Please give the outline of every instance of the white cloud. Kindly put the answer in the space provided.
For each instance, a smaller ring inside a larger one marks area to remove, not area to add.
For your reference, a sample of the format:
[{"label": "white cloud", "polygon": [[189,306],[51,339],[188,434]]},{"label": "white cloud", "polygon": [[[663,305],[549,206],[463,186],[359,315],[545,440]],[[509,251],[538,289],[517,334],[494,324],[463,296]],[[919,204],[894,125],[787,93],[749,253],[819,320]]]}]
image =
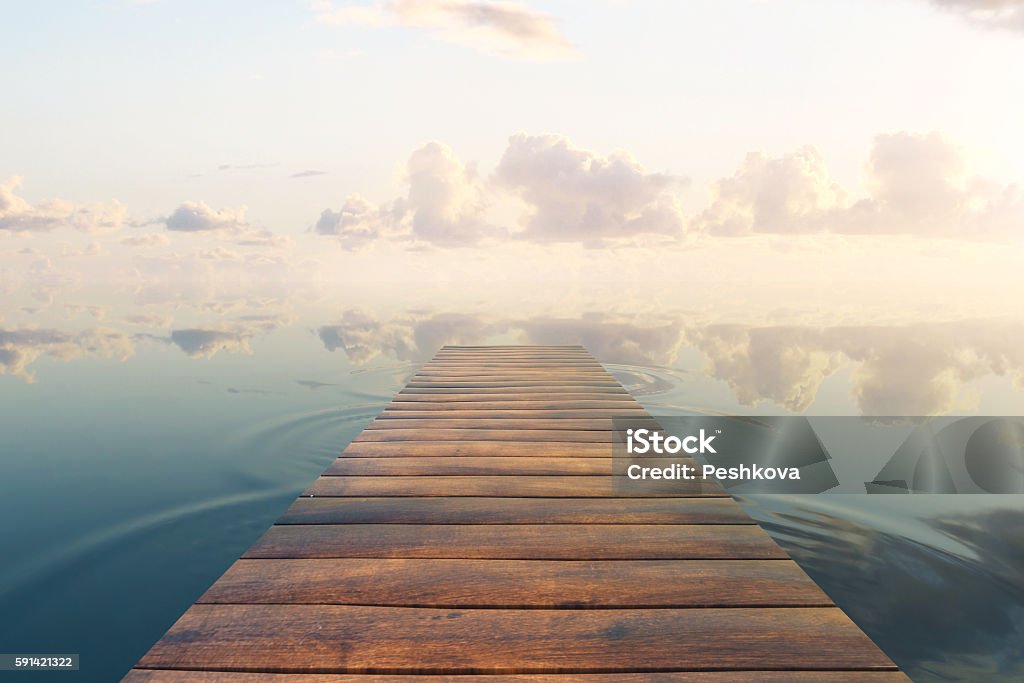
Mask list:
[{"label": "white cloud", "polygon": [[961,16],[972,23],[985,27],[1018,30],[1024,30],[1024,0],[929,0],[933,5]]},{"label": "white cloud", "polygon": [[349,196],[339,210],[324,209],[313,228],[314,233],[337,236],[343,248],[350,250],[358,249],[390,232],[401,216],[401,211],[394,203],[379,207],[356,194]]},{"label": "white cloud", "polygon": [[822,155],[815,148],[808,146],[773,160],[760,153],[750,153],[736,174],[731,177],[717,181],[713,188],[715,198],[711,206],[694,221],[697,229],[718,235],[739,235],[758,232],[779,233],[801,233],[821,230],[831,211],[843,203],[843,191],[831,180]]},{"label": "white cloud", "polygon": [[128,213],[126,207],[115,200],[107,204],[77,204],[59,199],[51,199],[33,206],[15,192],[22,184],[22,177],[13,176],[0,184],[0,229],[15,232],[37,232],[68,228],[88,232],[99,232],[119,229],[128,223]]},{"label": "white cloud", "polygon": [[692,221],[693,229],[716,235],[777,234],[828,232],[852,234],[894,234],[972,239],[1008,239],[1024,237],[1024,194],[1017,186],[1002,186],[967,174],[964,152],[943,135],[901,132],[876,136],[866,169],[867,196],[855,201],[831,179],[821,154],[810,146],[775,159],[752,153],[734,176],[715,182],[713,204]]},{"label": "white cloud", "polygon": [[411,231],[414,237],[439,245],[461,245],[474,244],[495,231],[484,220],[487,204],[483,187],[474,167],[463,164],[448,146],[435,142],[431,142],[414,152],[407,163],[406,171],[409,188],[406,206],[412,215]]},{"label": "white cloud", "polygon": [[339,6],[327,1],[318,1],[313,4],[317,20],[324,24],[379,27],[395,25],[425,30],[440,40],[511,58],[544,61],[570,58],[576,55],[574,47],[561,33],[554,18],[545,13],[537,11],[522,3],[502,0],[393,0],[369,5]]},{"label": "white cloud", "polygon": [[245,207],[240,207],[235,209],[227,208],[216,210],[201,201],[186,201],[173,211],[165,220],[165,225],[168,230],[184,232],[195,232],[219,230],[235,230],[248,227],[245,218]]},{"label": "white cloud", "polygon": [[118,330],[106,328],[95,328],[72,334],[52,329],[0,329],[0,374],[10,374],[32,384],[36,379],[28,368],[34,361],[43,356],[69,361],[86,356],[103,357],[114,357],[124,361],[134,354],[133,337]]},{"label": "white cloud", "polygon": [[521,236],[534,241],[568,241],[599,242],[607,238],[621,238],[644,234],[681,235],[684,225],[681,209],[672,190],[681,183],[681,179],[667,174],[649,173],[629,154],[621,152],[604,157],[574,146],[565,137],[553,135],[532,136],[518,134],[510,138],[508,147],[495,171],[494,178],[497,186],[518,194],[528,205],[530,213]]}]

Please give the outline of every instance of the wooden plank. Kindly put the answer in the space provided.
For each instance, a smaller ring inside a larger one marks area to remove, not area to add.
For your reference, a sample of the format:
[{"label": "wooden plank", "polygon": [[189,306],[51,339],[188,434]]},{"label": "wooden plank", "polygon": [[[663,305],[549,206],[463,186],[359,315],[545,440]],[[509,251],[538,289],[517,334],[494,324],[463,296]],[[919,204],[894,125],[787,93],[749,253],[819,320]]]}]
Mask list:
[{"label": "wooden plank", "polygon": [[[320,476],[303,494],[310,496],[348,497],[408,496],[413,497],[445,496],[450,497],[477,497],[546,498],[550,497],[575,498],[708,497],[726,496],[725,492],[717,483],[703,480],[686,481],[666,480],[645,482],[643,486],[627,486],[624,477],[574,475],[570,476],[399,476]],[[624,480],[619,487],[615,485],[614,479]]]},{"label": "wooden plank", "polygon": [[272,527],[242,556],[247,559],[295,558],[390,558],[576,560],[652,559],[787,559],[786,554],[757,525],[591,525],[569,524],[521,525],[355,525],[278,525]]},{"label": "wooden plank", "polygon": [[444,609],[488,608],[523,609],[626,609],[692,607],[832,606],[832,602],[791,560],[573,561],[353,559],[288,560],[239,560],[198,600],[196,604],[327,604],[429,607]]},{"label": "wooden plank", "polygon": [[441,379],[453,379],[459,381],[473,381],[477,379],[487,381],[545,379],[557,379],[569,382],[580,380],[585,381],[591,381],[610,382],[614,381],[609,373],[603,370],[599,371],[570,370],[553,368],[547,369],[538,369],[534,368],[529,370],[491,370],[487,371],[454,369],[448,370],[421,370],[414,375],[414,381],[435,381]]},{"label": "wooden plank", "polygon": [[613,432],[592,430],[540,429],[444,429],[440,428],[398,429],[375,428],[362,431],[355,439],[354,442],[423,441],[493,441],[538,442],[548,444],[559,442],[586,443],[605,443],[610,445],[613,441]]},{"label": "wooden plank", "polygon": [[397,419],[410,420],[443,418],[456,420],[473,419],[505,419],[558,420],[576,419],[647,418],[648,414],[641,407],[631,408],[560,409],[508,409],[504,410],[488,409],[481,410],[469,409],[457,410],[449,409],[410,410],[406,408],[395,409],[387,408],[376,419]]},{"label": "wooden plank", "polygon": [[[466,419],[442,416],[428,418],[378,417],[367,426],[367,430],[384,429],[388,430],[405,429],[436,429],[440,430],[459,429],[545,430],[580,430],[613,431],[616,427],[612,418],[550,418],[482,417]],[[655,421],[648,417],[634,421],[644,423],[653,429],[659,427]]]},{"label": "wooden plank", "polygon": [[549,393],[540,393],[531,391],[510,393],[467,393],[430,391],[412,392],[400,391],[391,399],[393,405],[399,401],[422,402],[470,402],[474,401],[485,402],[569,402],[574,404],[599,402],[604,403],[627,403],[631,405],[639,401],[625,391],[610,393],[560,393],[556,391]]},{"label": "wooden plank", "polygon": [[536,398],[532,395],[518,395],[514,397],[495,396],[494,398],[486,397],[480,400],[475,400],[471,397],[447,396],[399,395],[387,406],[387,410],[474,410],[528,410],[551,409],[609,409],[636,408],[643,409],[640,403],[630,398],[596,399],[572,396],[547,398],[543,397]]},{"label": "wooden plank", "polygon": [[621,385],[615,386],[586,386],[582,387],[570,384],[561,384],[554,386],[526,387],[467,387],[462,389],[441,387],[411,387],[407,385],[399,392],[399,396],[418,395],[470,395],[477,394],[511,396],[530,394],[562,395],[569,394],[577,395],[582,394],[603,398],[607,395],[631,399],[632,397]]},{"label": "wooden plank", "polygon": [[833,608],[788,608],[784,610],[735,608],[632,610],[457,610],[321,605],[199,605],[193,606],[139,662],[144,667],[247,671],[379,673],[605,673],[692,669],[894,669],[893,665],[840,610]]},{"label": "wooden plank", "polygon": [[484,380],[456,380],[444,378],[413,378],[405,387],[409,389],[468,389],[483,388],[490,389],[555,388],[562,389],[568,386],[584,388],[604,387],[610,389],[617,389],[620,385],[612,380],[595,380],[573,379],[570,383],[562,382],[555,378],[520,379],[515,378]]},{"label": "wooden plank", "polygon": [[[648,413],[583,347],[445,347],[430,361],[269,531],[181,618],[126,679],[136,683],[268,681],[419,682],[553,683],[570,680],[597,683],[676,683],[680,681],[905,681],[894,666],[717,483],[665,480],[638,486],[613,470],[614,417],[635,423]],[[650,459],[641,464],[661,465],[692,460]]]},{"label": "wooden plank", "polygon": [[627,463],[650,467],[668,467],[675,463],[693,466],[699,465],[692,459],[653,458],[638,458],[622,459],[618,462],[611,458],[557,458],[540,456],[525,460],[514,457],[491,457],[483,458],[461,457],[436,457],[354,458],[346,456],[337,458],[321,476],[533,476],[556,475],[568,476],[591,475],[625,475]]},{"label": "wooden plank", "polygon": [[556,457],[591,457],[608,458],[614,456],[611,442],[600,443],[556,442],[476,441],[472,440],[454,441],[433,441],[410,441],[388,442],[354,441],[342,452],[342,457]]},{"label": "wooden plank", "polygon": [[124,679],[124,683],[545,683],[788,683],[908,683],[909,679],[899,671],[813,671],[809,672],[777,671],[684,672],[628,674],[629,673],[576,675],[570,677],[544,674],[467,676],[463,675],[442,675],[276,674],[135,669]]},{"label": "wooden plank", "polygon": [[391,523],[422,524],[754,524],[752,520],[732,498],[664,498],[604,499],[449,497],[390,497],[298,498],[276,523],[283,524],[383,524]]}]

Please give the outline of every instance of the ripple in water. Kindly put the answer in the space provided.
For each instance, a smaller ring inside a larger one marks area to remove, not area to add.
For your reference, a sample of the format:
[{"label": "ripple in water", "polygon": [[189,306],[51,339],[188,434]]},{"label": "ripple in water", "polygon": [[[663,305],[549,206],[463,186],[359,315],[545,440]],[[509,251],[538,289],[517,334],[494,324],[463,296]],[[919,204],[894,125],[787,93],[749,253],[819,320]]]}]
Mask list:
[{"label": "ripple in water", "polygon": [[748,496],[741,501],[755,518],[854,621],[916,681],[1024,681],[1024,496]]}]

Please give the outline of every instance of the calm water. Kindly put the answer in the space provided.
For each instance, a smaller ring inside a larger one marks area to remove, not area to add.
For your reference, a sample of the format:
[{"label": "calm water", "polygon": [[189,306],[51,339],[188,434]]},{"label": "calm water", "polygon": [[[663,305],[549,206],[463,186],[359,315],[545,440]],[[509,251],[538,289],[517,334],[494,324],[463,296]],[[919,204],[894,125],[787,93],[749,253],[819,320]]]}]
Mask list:
[{"label": "calm water", "polygon": [[[0,322],[0,418],[2,422],[0,501],[0,652],[81,653],[82,672],[51,677],[55,680],[116,681],[202,592],[246,549],[408,379],[417,364],[445,343],[583,343],[658,414],[698,411],[763,414],[1024,414],[1024,396],[1014,383],[1024,368],[1020,323],[1000,319],[907,320],[880,323],[869,314],[857,320],[809,320],[805,312],[777,315],[775,320],[622,302],[618,313],[606,306],[553,302],[542,292],[534,303],[470,300],[439,309],[409,297],[385,297],[374,306],[256,296],[208,299],[149,291],[121,293],[93,306],[94,296],[67,300],[46,292],[22,292]],[[1024,676],[1024,499],[1017,496],[827,496],[751,496],[743,502],[821,586],[916,680],[1021,680]],[[36,672],[25,680],[49,680]]]}]

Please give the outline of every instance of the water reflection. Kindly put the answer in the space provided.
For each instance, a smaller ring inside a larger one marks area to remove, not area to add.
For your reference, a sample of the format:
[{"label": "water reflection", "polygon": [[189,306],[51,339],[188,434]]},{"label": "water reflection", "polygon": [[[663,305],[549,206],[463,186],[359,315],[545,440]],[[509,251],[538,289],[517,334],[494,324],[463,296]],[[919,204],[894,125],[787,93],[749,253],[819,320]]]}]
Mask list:
[{"label": "water reflection", "polygon": [[[115,680],[330,461],[422,363],[444,344],[523,343],[585,345],[648,406],[660,412],[859,414],[863,413],[924,414],[952,411],[1024,414],[1024,351],[1017,345],[1024,323],[997,319],[926,322],[912,315],[881,324],[868,313],[846,310],[839,321],[816,308],[775,311],[711,300],[699,311],[649,301],[635,291],[561,296],[561,290],[516,292],[515,297],[431,292],[309,294],[215,294],[179,298],[188,286],[126,291],[95,300],[56,288],[37,300],[38,291],[19,293],[0,319],[0,410],[6,421],[1,456],[6,474],[0,514],[26,521],[0,535],[0,552],[11,559],[0,570],[0,638],[28,650],[53,641],[77,643],[104,680]],[[915,507],[928,496],[872,496],[868,505],[858,495],[758,500],[756,514],[888,652],[922,679],[1010,679],[1021,674],[1017,644],[1021,620],[1021,506]],[[861,484],[879,471],[877,466],[852,478]],[[72,601],[82,618],[67,613]]]},{"label": "water reflection", "polygon": [[829,497],[761,496],[747,499],[748,510],[790,553],[808,573],[914,680],[1020,681],[1024,676],[1020,645],[1024,638],[1024,497],[914,496],[914,500],[855,496]]}]

